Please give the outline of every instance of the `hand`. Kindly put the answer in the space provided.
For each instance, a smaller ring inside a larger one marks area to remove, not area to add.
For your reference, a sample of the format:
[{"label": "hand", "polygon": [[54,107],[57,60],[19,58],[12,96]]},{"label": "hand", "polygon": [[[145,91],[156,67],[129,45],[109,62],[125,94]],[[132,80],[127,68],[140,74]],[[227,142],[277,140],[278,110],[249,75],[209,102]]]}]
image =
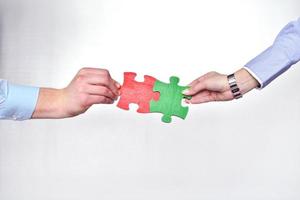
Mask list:
[{"label": "hand", "polygon": [[33,114],[32,118],[60,118],[73,117],[83,113],[90,108],[93,104],[112,104],[118,98],[120,85],[115,80],[111,78],[109,71],[104,69],[88,68],[82,68],[77,74],[71,82],[66,88],[60,89],[55,89],[41,88],[38,101],[37,106]]},{"label": "hand", "polygon": [[[186,103],[197,104],[214,101],[226,101],[233,100],[234,98],[229,86],[227,78],[227,75],[222,74],[215,72],[210,72],[195,80],[189,84],[190,88],[183,93],[186,95],[192,95],[192,100],[186,100]],[[252,76],[243,68],[235,73],[236,80],[242,94],[244,94],[248,92],[259,85],[256,79]]]}]

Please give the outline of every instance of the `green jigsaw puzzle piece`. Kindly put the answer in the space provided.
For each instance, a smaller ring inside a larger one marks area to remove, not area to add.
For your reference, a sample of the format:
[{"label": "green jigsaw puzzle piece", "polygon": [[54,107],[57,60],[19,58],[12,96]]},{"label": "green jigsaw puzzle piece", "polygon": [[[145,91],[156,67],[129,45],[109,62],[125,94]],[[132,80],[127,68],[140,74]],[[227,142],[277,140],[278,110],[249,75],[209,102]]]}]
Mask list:
[{"label": "green jigsaw puzzle piece", "polygon": [[154,92],[160,92],[160,97],[158,101],[152,100],[151,99],[150,106],[150,112],[161,113],[163,114],[162,121],[166,123],[170,123],[172,120],[171,116],[176,116],[180,118],[185,119],[187,115],[188,111],[188,107],[183,107],[182,104],[182,99],[185,98],[190,99],[191,97],[190,96],[186,96],[182,94],[182,91],[188,88],[187,86],[180,86],[178,85],[179,81],[178,77],[173,76],[169,78],[171,79],[169,84],[162,82],[158,80],[155,83],[153,89]]}]

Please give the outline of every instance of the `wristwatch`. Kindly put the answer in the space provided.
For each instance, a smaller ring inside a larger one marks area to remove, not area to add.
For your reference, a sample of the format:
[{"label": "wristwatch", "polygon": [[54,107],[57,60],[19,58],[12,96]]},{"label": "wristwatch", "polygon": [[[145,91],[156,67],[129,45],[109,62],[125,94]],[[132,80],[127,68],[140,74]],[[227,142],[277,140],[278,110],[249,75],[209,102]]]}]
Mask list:
[{"label": "wristwatch", "polygon": [[234,75],[235,74],[231,74],[227,76],[228,82],[232,93],[235,99],[243,98],[242,97],[242,95],[236,81],[236,79]]}]

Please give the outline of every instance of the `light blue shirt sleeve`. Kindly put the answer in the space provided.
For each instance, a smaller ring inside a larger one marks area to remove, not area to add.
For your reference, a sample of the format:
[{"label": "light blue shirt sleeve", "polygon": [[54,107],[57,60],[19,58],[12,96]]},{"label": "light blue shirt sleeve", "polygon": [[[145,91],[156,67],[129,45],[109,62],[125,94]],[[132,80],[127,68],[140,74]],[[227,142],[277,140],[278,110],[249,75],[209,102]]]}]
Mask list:
[{"label": "light blue shirt sleeve", "polygon": [[0,78],[0,119],[20,120],[26,120],[31,118],[36,106],[38,98],[39,92],[39,88],[35,87],[25,86],[18,85],[10,83],[6,80],[1,80]]},{"label": "light blue shirt sleeve", "polygon": [[276,78],[283,73],[300,60],[300,17],[297,21],[291,22],[283,28],[276,38],[272,46],[267,49],[259,55],[246,64],[244,68],[253,76],[255,77],[260,84],[260,89],[266,86]]}]

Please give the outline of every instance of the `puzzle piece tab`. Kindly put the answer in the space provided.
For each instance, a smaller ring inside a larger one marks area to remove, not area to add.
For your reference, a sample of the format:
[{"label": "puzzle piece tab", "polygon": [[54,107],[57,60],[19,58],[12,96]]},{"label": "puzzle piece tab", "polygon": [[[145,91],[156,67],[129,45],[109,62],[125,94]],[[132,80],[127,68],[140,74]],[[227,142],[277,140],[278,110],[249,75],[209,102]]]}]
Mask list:
[{"label": "puzzle piece tab", "polygon": [[179,81],[178,77],[171,76],[173,77],[170,77],[170,83],[168,84],[157,80],[154,85],[153,91],[161,92],[160,93],[160,97],[158,101],[156,100],[151,100],[150,105],[150,112],[154,112],[161,113],[163,114],[162,121],[168,123],[172,121],[171,117],[176,116],[180,118],[185,119],[187,115],[188,111],[188,107],[183,107],[182,104],[182,99],[185,98],[190,98],[182,94],[182,91],[188,88],[189,87],[178,86]]},{"label": "puzzle piece tab", "polygon": [[124,82],[122,87],[121,88],[120,93],[121,91],[120,99],[117,105],[120,108],[125,110],[129,110],[129,104],[132,103],[137,104],[139,107],[137,111],[137,112],[142,113],[149,113],[150,111],[150,101],[153,100],[158,100],[160,95],[158,92],[154,92],[153,89],[156,79],[153,77],[146,75],[144,77],[144,82],[139,82],[135,81],[136,73],[130,72],[125,72],[124,75]]}]

